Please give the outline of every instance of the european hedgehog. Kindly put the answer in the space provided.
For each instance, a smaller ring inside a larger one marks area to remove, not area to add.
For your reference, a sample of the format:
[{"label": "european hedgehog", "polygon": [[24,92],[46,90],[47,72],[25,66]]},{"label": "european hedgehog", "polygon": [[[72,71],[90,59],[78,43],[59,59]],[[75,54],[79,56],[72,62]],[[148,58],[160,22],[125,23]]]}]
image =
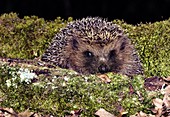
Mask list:
[{"label": "european hedgehog", "polygon": [[69,23],[65,28],[61,29],[59,33],[57,33],[53,40],[51,44],[42,57],[42,61],[48,62],[49,63],[60,67],[74,70],[82,74],[91,74],[104,73],[111,72],[118,73],[130,76],[137,74],[142,74],[142,66],[136,51],[131,41],[124,33],[120,26],[111,22],[109,22],[105,19],[97,17],[93,18],[89,17],[81,20],[77,20]]}]

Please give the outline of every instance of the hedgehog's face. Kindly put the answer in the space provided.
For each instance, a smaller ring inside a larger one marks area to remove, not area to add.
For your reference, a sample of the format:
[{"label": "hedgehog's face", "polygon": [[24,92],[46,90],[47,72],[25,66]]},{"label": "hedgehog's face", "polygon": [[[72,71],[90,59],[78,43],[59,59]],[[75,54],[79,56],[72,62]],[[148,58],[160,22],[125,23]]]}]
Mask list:
[{"label": "hedgehog's face", "polygon": [[70,53],[68,57],[68,59],[69,67],[74,70],[80,73],[85,74],[93,74],[100,73],[113,72],[118,73],[122,68],[123,70],[123,64],[127,64],[126,63],[131,56],[132,49],[130,44],[128,40],[125,39],[127,38],[121,38],[123,39],[115,40],[107,44],[101,43],[100,44],[96,43],[88,44],[84,42],[79,42],[76,40],[72,40],[70,45],[72,46],[67,48]]},{"label": "hedgehog's face", "polygon": [[83,52],[82,53],[83,57],[84,55],[83,61],[84,61],[83,63],[86,69],[85,71],[88,70],[88,72],[92,74],[97,73],[104,73],[113,71],[116,72],[118,71],[119,67],[121,64],[120,59],[119,61],[118,56],[115,49],[109,49],[109,51],[107,47],[95,47],[95,51],[94,48],[93,50],[94,46],[90,46],[93,47],[86,50]]}]

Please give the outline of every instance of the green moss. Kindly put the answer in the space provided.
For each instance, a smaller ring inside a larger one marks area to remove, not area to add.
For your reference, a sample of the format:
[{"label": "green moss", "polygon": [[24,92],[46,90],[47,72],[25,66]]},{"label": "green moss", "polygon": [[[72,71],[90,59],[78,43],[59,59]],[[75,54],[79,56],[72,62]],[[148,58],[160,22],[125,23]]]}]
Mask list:
[{"label": "green moss", "polygon": [[[129,115],[141,110],[143,111],[147,111],[147,108],[151,107],[151,102],[150,100],[154,97],[148,97],[147,93],[144,89],[143,84],[144,80],[143,80],[142,76],[137,76],[132,80],[125,76],[119,75],[108,74],[112,82],[108,84],[103,82],[97,77],[93,75],[89,76],[90,77],[84,76],[80,76],[72,72],[67,73],[65,70],[51,70],[51,74],[52,73],[58,74],[53,76],[48,76],[42,75],[37,77],[38,81],[33,83],[28,82],[24,81],[21,82],[21,71],[19,68],[15,68],[6,66],[1,66],[0,73],[1,77],[0,84],[0,90],[3,95],[4,100],[0,105],[0,106],[5,107],[11,107],[16,110],[20,111],[24,111],[28,108],[33,111],[36,111],[57,116],[62,116],[71,111],[79,109],[83,109],[82,116],[92,116],[98,109],[103,108],[112,113],[116,114],[121,106],[127,111]],[[133,86],[134,90],[134,93],[130,93],[130,86]],[[11,82],[10,85],[8,84],[10,79]],[[137,99],[142,98],[142,101]],[[138,95],[140,92],[140,96]]]},{"label": "green moss", "polygon": [[[9,14],[4,14],[1,16],[0,17],[0,42],[0,56],[6,57],[17,58],[33,59],[33,58],[37,57],[43,53],[46,47],[47,48],[49,44],[49,43],[54,36],[57,31],[66,24],[66,21],[65,21],[59,17],[54,21],[46,21],[42,18],[38,18],[37,16],[32,16],[30,17],[26,16],[22,19],[19,18],[16,13],[11,13]],[[71,18],[68,19],[71,21]]]}]

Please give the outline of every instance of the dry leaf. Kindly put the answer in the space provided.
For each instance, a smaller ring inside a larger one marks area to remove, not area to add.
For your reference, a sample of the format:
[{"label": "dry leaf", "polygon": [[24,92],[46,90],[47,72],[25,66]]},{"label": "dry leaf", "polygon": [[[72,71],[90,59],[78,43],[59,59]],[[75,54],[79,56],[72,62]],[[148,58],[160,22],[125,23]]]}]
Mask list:
[{"label": "dry leaf", "polygon": [[[143,112],[138,112],[138,113],[136,113],[135,115],[131,115],[130,117],[143,117],[143,116],[141,116],[141,113],[144,115],[146,114],[143,114]],[[144,117],[145,117],[145,116]]]},{"label": "dry leaf", "polygon": [[148,91],[153,91],[160,90],[165,82],[164,82],[163,78],[155,76],[154,77],[146,78],[145,80],[145,84],[144,82],[145,89],[150,90]]},{"label": "dry leaf", "polygon": [[100,108],[102,109],[100,109],[94,114],[100,117],[116,117],[114,115],[108,112],[104,109]]},{"label": "dry leaf", "polygon": [[155,106],[155,108],[151,111],[156,114],[156,117],[160,117],[162,115],[163,105],[163,100],[158,98],[154,99],[153,98],[153,103]]},{"label": "dry leaf", "polygon": [[163,104],[163,100],[158,98],[154,99],[153,98],[153,103],[157,108],[161,109]]},{"label": "dry leaf", "polygon": [[170,94],[170,85],[167,86],[163,89],[162,87],[161,93],[164,94]]},{"label": "dry leaf", "polygon": [[163,100],[163,101],[167,108],[170,108],[170,98],[169,94],[165,94]]},{"label": "dry leaf", "polygon": [[166,77],[168,78],[163,78],[165,81],[170,82],[170,76]]},{"label": "dry leaf", "polygon": [[35,114],[34,113],[29,111],[29,109],[27,109],[27,110],[18,114],[18,117],[31,117]]},{"label": "dry leaf", "polygon": [[99,78],[106,83],[110,83],[111,81],[109,77],[105,74],[100,74],[102,75],[98,75]]},{"label": "dry leaf", "polygon": [[140,112],[134,115],[129,116],[132,117],[157,117],[154,115],[149,115],[151,114],[148,115],[145,113],[141,111]]},{"label": "dry leaf", "polygon": [[[19,113],[15,112],[12,108],[0,108],[0,117],[43,117],[37,113],[30,112],[28,108],[26,111],[25,111],[18,114]],[[51,117],[49,116],[42,116],[45,117]]]},{"label": "dry leaf", "polygon": [[147,114],[141,111],[140,110],[139,115],[141,117],[148,117]]},{"label": "dry leaf", "polygon": [[11,108],[0,108],[0,117],[17,117],[17,113]]}]

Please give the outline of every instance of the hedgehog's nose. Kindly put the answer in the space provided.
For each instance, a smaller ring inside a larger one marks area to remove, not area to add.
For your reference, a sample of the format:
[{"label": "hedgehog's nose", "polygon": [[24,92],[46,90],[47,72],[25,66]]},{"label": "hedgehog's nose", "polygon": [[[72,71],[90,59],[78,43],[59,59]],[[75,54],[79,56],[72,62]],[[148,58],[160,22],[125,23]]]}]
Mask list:
[{"label": "hedgehog's nose", "polygon": [[99,72],[103,74],[104,73],[108,72],[108,68],[107,65],[103,64],[98,67]]}]

